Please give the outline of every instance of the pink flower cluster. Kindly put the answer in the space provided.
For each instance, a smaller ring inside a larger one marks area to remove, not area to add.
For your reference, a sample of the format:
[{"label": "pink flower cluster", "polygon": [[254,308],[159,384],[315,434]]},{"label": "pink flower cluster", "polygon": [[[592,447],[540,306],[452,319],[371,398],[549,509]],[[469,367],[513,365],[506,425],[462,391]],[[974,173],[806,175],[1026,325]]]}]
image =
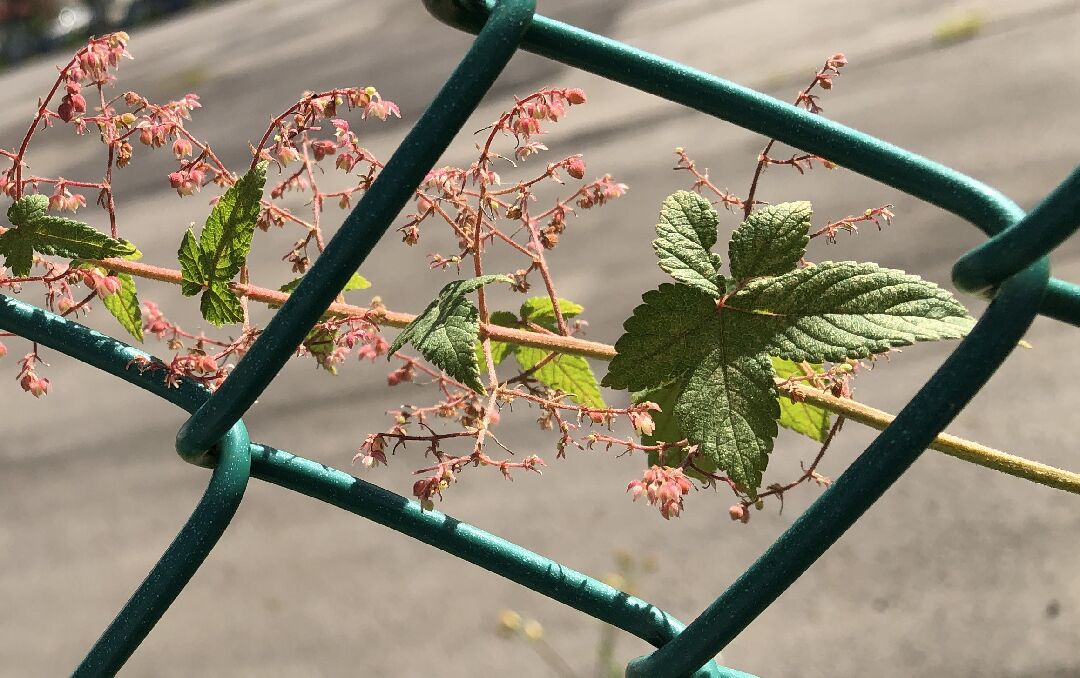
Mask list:
[{"label": "pink flower cluster", "polygon": [[117,293],[121,288],[121,281],[116,275],[107,275],[97,268],[80,269],[81,276],[84,285],[89,288],[95,290],[100,297],[104,298]]},{"label": "pink flower cluster", "polygon": [[682,469],[670,467],[653,465],[645,471],[641,480],[635,480],[630,482],[627,487],[627,491],[632,493],[635,500],[644,493],[650,505],[658,507],[661,514],[665,519],[676,517],[680,514],[683,508],[683,498],[690,490],[692,486]]},{"label": "pink flower cluster", "polygon": [[50,387],[50,382],[48,378],[40,377],[36,374],[34,364],[38,359],[37,354],[32,352],[24,356],[19,362],[20,370],[16,377],[22,389],[37,398],[41,397],[48,394]]}]

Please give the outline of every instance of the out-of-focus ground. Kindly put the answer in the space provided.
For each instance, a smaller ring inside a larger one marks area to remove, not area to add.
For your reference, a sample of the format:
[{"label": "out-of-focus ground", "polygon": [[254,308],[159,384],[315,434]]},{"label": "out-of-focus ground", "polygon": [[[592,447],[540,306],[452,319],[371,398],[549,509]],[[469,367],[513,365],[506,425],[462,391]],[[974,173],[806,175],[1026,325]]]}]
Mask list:
[{"label": "out-of-focus ground", "polygon": [[[1029,209],[1080,160],[1077,126],[1080,5],[1066,0],[860,3],[674,0],[667,2],[542,0],[540,11],[789,100],[834,51],[844,51],[852,63],[823,102],[827,115],[983,179]],[[726,664],[764,676],[1080,676],[1079,499],[928,452],[838,544],[724,651]],[[526,646],[494,635],[496,611],[509,606],[544,621],[548,640],[585,676],[592,666],[599,623],[475,567],[379,526],[283,490],[254,481],[230,531],[124,670],[131,676],[424,676],[551,675]],[[180,528],[204,487],[208,474],[182,463],[171,449],[182,412],[51,351],[47,353],[55,391],[40,403],[16,390],[14,360],[25,346],[7,339],[0,451],[0,675],[55,676],[73,668]],[[401,106],[406,121],[363,126],[366,143],[385,159],[450,71],[471,39],[434,21],[418,2],[245,0],[189,14],[132,36],[133,61],[122,65],[120,86],[160,100],[196,90],[204,101],[191,127],[238,167],[268,119],[309,88],[373,84]],[[657,558],[660,570],[642,582],[641,595],[688,622],[774,539],[819,491],[809,487],[792,492],[781,515],[773,503],[744,527],[727,519],[728,496],[694,493],[682,518],[668,523],[624,494],[625,483],[640,473],[642,459],[586,451],[554,463],[553,439],[540,434],[526,411],[501,437],[552,462],[543,479],[520,474],[512,485],[482,472],[467,472],[440,509],[592,575],[608,572],[616,549]],[[513,97],[547,84],[585,87],[590,104],[573,110],[548,139],[552,155],[584,152],[590,177],[609,171],[632,188],[626,197],[573,221],[552,261],[562,295],[586,305],[590,338],[612,342],[642,293],[662,279],[649,247],[658,203],[672,190],[689,186],[688,175],[672,172],[674,146],[684,146],[719,184],[743,194],[762,138],[658,99],[524,54],[515,58],[467,130],[487,125]],[[1076,335],[1062,324],[1039,319],[1028,337],[1035,349],[1017,352],[949,430],[1051,464],[1079,468],[1073,417],[1080,391],[1069,361]],[[812,199],[818,224],[891,201],[898,216],[895,225],[812,247],[813,259],[873,259],[947,285],[950,263],[983,236],[953,216],[842,170],[798,175],[776,167],[768,172],[760,197],[767,200]],[[245,418],[253,438],[360,474],[348,461],[365,434],[385,426],[384,409],[426,396],[418,387],[384,388],[386,365],[348,364],[332,379],[303,361],[289,366]],[[180,201],[167,186],[167,153],[143,154],[117,180],[122,228],[152,263],[171,263],[184,226],[204,218],[210,193]],[[391,309],[418,310],[448,278],[426,270],[423,256],[446,241],[431,237],[409,250],[390,235],[361,270]],[[948,345],[911,348],[857,380],[857,398],[896,412],[945,357]],[[0,76],[0,146],[15,144],[62,56],[55,54]],[[97,174],[99,146],[64,131],[31,157],[35,171],[72,177]],[[277,285],[289,275],[277,261],[293,234],[258,235],[254,279]],[[808,442],[783,434],[771,459],[770,477],[787,480],[814,451]],[[873,435],[850,424],[823,464],[822,472],[837,476]],[[418,448],[363,476],[407,495]],[[942,46],[931,37],[943,22],[973,11],[983,24],[970,40]],[[140,291],[178,319],[194,322],[193,305],[163,286],[143,284]],[[1054,255],[1055,275],[1080,281],[1080,248],[1069,242]],[[446,163],[467,163],[474,141],[463,135],[447,154]],[[645,644],[624,636],[618,650],[624,660],[647,651]]]}]

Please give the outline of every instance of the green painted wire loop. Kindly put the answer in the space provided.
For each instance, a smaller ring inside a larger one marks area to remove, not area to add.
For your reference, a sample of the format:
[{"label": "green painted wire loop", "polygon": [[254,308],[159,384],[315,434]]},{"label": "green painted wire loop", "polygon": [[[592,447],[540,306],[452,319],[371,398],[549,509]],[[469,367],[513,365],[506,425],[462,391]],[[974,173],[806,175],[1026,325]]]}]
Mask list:
[{"label": "green painted wire loop", "polygon": [[1025,219],[993,236],[960,257],[954,265],[952,277],[957,287],[970,293],[987,296],[1003,281],[1050,252],[1062,243],[1080,227],[1080,167],[1078,167],[1041,202]]},{"label": "green painted wire loop", "polygon": [[[422,510],[418,503],[320,463],[260,444],[249,443],[240,423],[219,448],[223,455],[199,508],[211,513],[206,521],[228,522],[241,498],[249,466],[251,476],[303,494],[359,515],[482,567],[659,646],[676,637],[685,626],[659,608],[501,538],[439,512]],[[137,349],[37,307],[0,295],[0,327],[72,356],[92,366],[134,384],[190,412],[207,399],[207,391],[190,380],[182,380],[177,387],[167,387],[160,372],[141,369],[133,360],[151,357]],[[183,587],[173,572],[174,566],[195,571],[182,561],[186,553],[210,550],[178,538],[145,582],[171,580],[168,590],[157,595],[141,587],[130,600],[159,604],[139,606],[150,611],[137,617],[128,611],[129,603],[75,673],[90,676],[116,672]],[[710,663],[698,676],[717,678],[753,678],[747,674]],[[223,474],[221,493],[216,490],[219,474]]]},{"label": "green painted wire loop", "polygon": [[[424,0],[430,10],[449,24],[481,33],[457,69],[318,262],[215,396],[186,380],[173,390],[152,370],[144,370],[135,362],[149,356],[131,347],[48,312],[0,295],[0,326],[59,350],[196,412],[178,434],[177,449],[186,460],[215,469],[206,493],[184,528],[81,665],[76,675],[102,675],[118,670],[184,587],[229,523],[243,495],[249,475],[292,489],[378,522],[483,567],[661,646],[656,652],[629,663],[627,676],[747,676],[709,661],[817,559],[888,489],[994,373],[1038,313],[1080,324],[1080,287],[1050,278],[1046,254],[1078,228],[1080,169],[1027,216],[1005,197],[977,181],[894,146],[712,76],[543,17],[533,17],[533,1]],[[957,276],[969,290],[997,289],[993,301],[974,329],[882,434],[744,574],[686,628],[663,611],[520,547],[351,476],[279,450],[250,443],[240,417],[273,378],[346,281],[371,250],[521,42],[527,49],[692,107],[824,157],[958,214],[994,237],[958,261]]]},{"label": "green painted wire loop", "polygon": [[[630,662],[628,677],[688,675],[721,650],[792,583],[862,515],[918,457],[924,448],[950,421],[991,376],[1029,327],[1037,311],[1076,324],[1080,323],[1080,288],[1058,280],[1050,287],[1046,241],[1033,251],[1042,253],[1031,260],[1019,259],[1022,271],[1003,284],[980,322],[895,420],[836,482],[730,587],[678,637],[650,655]],[[1061,200],[1051,196],[1047,216],[1038,216],[1019,226],[1024,213],[1000,193],[964,175],[895,146],[719,78],[538,15],[522,41],[522,48],[683,104],[821,156],[960,215],[991,235],[1007,230],[1027,233],[1031,223],[1045,224],[1045,233],[1068,236],[1070,226],[1053,207]],[[440,19],[463,30],[473,30],[488,10],[488,3],[464,0],[424,0],[427,7]]]},{"label": "green painted wire loop", "polygon": [[[114,675],[138,647],[205,560],[228,526],[244,495],[251,468],[248,434],[242,422],[237,422],[200,462],[214,469],[206,490],[190,517],[163,555],[86,656],[73,675],[81,677]],[[0,294],[0,327],[65,353],[92,366],[117,376],[175,403],[192,412],[210,395],[205,388],[186,380],[174,388],[167,386],[161,372],[141,370],[136,360],[154,360],[144,352],[71,321]]]},{"label": "green painted wire loop", "polygon": [[200,454],[238,420],[271,382],[385,232],[464,124],[517,49],[517,44],[533,16],[535,0],[504,0],[491,14],[480,34],[430,105],[389,160],[372,185],[294,291],[217,392],[179,429],[176,448],[183,454]]},{"label": "green painted wire loop", "polygon": [[[994,205],[1009,201],[992,188],[937,163],[876,138],[710,74],[537,14],[520,43],[523,49],[661,97],[730,122],[814,154],[957,214],[991,236],[1004,227]],[[474,33],[491,10],[492,0],[423,0],[429,11],[444,23]],[[1054,278],[1040,310],[1043,315],[1080,326],[1080,287]],[[1070,233],[1059,226],[1053,229],[1054,237],[1035,235],[1035,243],[1008,268],[1013,274],[1028,265]],[[1009,236],[1005,244],[993,247],[995,254],[1009,255],[1005,247],[1028,236],[1026,228]]]}]

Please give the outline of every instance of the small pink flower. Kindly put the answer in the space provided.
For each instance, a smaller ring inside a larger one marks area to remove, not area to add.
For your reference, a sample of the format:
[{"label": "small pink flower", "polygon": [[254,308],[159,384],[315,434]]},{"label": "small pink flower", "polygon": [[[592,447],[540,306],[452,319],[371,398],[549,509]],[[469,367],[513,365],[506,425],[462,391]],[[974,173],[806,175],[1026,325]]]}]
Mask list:
[{"label": "small pink flower", "polygon": [[574,178],[579,180],[583,179],[585,172],[585,164],[583,158],[580,156],[575,156],[568,159],[565,166],[568,173]]},{"label": "small pink flower", "polygon": [[336,153],[337,147],[334,142],[327,140],[317,140],[312,143],[311,147],[316,161],[320,161],[325,157]]},{"label": "small pink flower", "polygon": [[175,140],[172,146],[172,151],[176,158],[180,159],[186,156],[191,156],[193,149],[191,142],[185,138],[182,137]]},{"label": "small pink flower", "polygon": [[587,101],[586,96],[583,90],[579,88],[571,88],[564,91],[564,95],[566,99],[570,104],[575,105],[583,104]]}]

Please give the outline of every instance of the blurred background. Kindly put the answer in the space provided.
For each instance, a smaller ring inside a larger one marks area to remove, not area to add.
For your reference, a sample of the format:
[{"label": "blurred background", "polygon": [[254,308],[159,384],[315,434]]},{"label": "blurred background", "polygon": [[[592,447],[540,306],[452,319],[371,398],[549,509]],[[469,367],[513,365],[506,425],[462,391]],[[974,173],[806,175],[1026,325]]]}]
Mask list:
[{"label": "blurred background", "polygon": [[[842,50],[851,63],[822,102],[826,115],[971,174],[1030,208],[1080,161],[1077,124],[1080,4],[1074,0],[884,0],[874,3],[768,0],[540,0],[539,11],[791,101],[829,54]],[[928,452],[852,530],[723,653],[726,664],[763,676],[1080,676],[1079,498]],[[415,676],[560,675],[528,639],[509,640],[497,633],[504,607],[541,621],[544,641],[579,676],[596,675],[600,624],[460,560],[304,497],[253,481],[230,530],[124,671],[129,676]],[[54,390],[40,402],[19,391],[14,378],[25,345],[5,338],[10,354],[0,365],[4,410],[0,433],[0,676],[50,676],[71,671],[181,527],[205,486],[207,474],[178,460],[172,445],[182,412],[52,351],[44,352]],[[15,146],[57,70],[87,34],[123,28],[133,36],[117,87],[163,102],[196,91],[203,104],[188,127],[237,168],[270,119],[309,89],[373,85],[401,107],[403,120],[361,127],[361,142],[387,159],[472,40],[435,21],[417,0],[74,1],[1,3],[0,147]],[[689,622],[820,493],[807,485],[788,494],[782,514],[772,502],[745,526],[729,521],[727,494],[691,493],[684,516],[668,523],[623,491],[645,460],[597,450],[554,461],[553,441],[524,409],[505,415],[501,440],[550,461],[543,478],[519,473],[513,484],[479,472],[467,472],[438,508],[595,577],[619,570],[641,596]],[[659,202],[673,190],[690,187],[689,175],[673,172],[675,146],[683,146],[718,185],[744,195],[763,138],[659,99],[526,54],[517,55],[442,163],[466,166],[474,152],[471,132],[488,124],[517,97],[548,85],[585,88],[590,103],[573,109],[545,138],[552,157],[584,153],[588,179],[608,172],[631,187],[627,196],[573,221],[551,259],[561,295],[585,305],[589,339],[612,343],[642,293],[664,279],[649,248]],[[418,447],[392,458],[389,469],[363,470],[349,461],[366,434],[386,427],[385,410],[429,398],[419,386],[385,387],[388,365],[350,362],[333,378],[306,360],[292,363],[245,418],[253,439],[347,470],[405,495],[424,460]],[[817,225],[890,202],[898,216],[892,226],[813,245],[809,258],[874,260],[949,286],[949,266],[983,236],[953,216],[841,169],[800,175],[779,166],[768,170],[759,197],[771,201],[812,199]],[[949,430],[1000,449],[1076,469],[1074,414],[1080,391],[1068,360],[1075,330],[1040,318],[1027,338],[1035,348],[1017,352]],[[168,184],[169,155],[144,153],[115,179],[121,232],[139,245],[149,263],[172,265],[184,227],[205,220],[212,189],[180,201]],[[427,269],[425,254],[451,248],[434,230],[410,249],[389,233],[361,270],[390,309],[417,311],[450,277]],[[948,344],[908,348],[855,380],[857,399],[895,413],[948,354]],[[36,173],[97,180],[102,147],[65,129],[41,136],[30,157]],[[295,236],[273,232],[256,237],[252,279],[272,288],[290,276],[278,258]],[[781,434],[765,482],[793,478],[816,450],[810,441]],[[835,478],[872,439],[872,432],[849,423],[819,470]],[[197,309],[167,286],[141,282],[140,297],[157,301],[168,316],[197,329]],[[1080,247],[1069,242],[1053,256],[1055,275],[1080,281]],[[612,639],[619,665],[649,649],[621,632]],[[120,337],[113,320],[99,311],[90,323]],[[166,356],[166,347],[148,338],[147,351]],[[721,213],[722,230],[738,224],[734,215]],[[79,216],[101,224],[95,207]],[[980,303],[961,297],[977,315]]]}]

